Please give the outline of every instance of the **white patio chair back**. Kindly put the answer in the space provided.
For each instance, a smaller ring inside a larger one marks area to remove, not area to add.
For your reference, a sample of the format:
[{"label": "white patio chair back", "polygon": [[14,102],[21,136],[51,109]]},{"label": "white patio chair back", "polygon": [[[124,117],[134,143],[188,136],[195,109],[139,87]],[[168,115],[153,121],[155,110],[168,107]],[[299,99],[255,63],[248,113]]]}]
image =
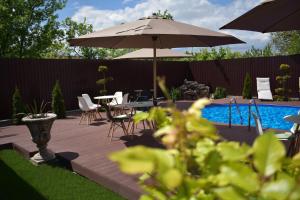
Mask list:
[{"label": "white patio chair back", "polygon": [[263,134],[263,130],[261,122],[257,115],[253,112],[251,112],[255,122],[256,126],[256,131],[257,135],[262,135]]},{"label": "white patio chair back", "polygon": [[116,91],[118,92],[115,92],[114,96],[116,97],[113,99],[112,100],[109,104],[110,106],[114,106],[120,104],[122,104],[123,94],[121,91]]},{"label": "white patio chair back", "polygon": [[117,104],[121,104],[122,102],[123,97],[123,93],[120,91],[119,91],[115,93]]},{"label": "white patio chair back", "polygon": [[91,110],[88,105],[84,98],[79,96],[77,97],[78,99],[78,103],[79,107],[81,110],[87,112],[85,111],[90,111]]},{"label": "white patio chair back", "polygon": [[129,93],[125,93],[127,94],[124,94],[122,101],[122,104],[126,104],[130,102],[128,101],[129,95]]},{"label": "white patio chair back", "polygon": [[87,104],[90,108],[94,107],[95,105],[92,101],[89,95],[87,94],[82,94],[82,96]]},{"label": "white patio chair back", "polygon": [[257,82],[257,87],[258,99],[265,100],[273,100],[272,93],[270,87],[270,78],[260,78],[258,77],[256,78]]}]

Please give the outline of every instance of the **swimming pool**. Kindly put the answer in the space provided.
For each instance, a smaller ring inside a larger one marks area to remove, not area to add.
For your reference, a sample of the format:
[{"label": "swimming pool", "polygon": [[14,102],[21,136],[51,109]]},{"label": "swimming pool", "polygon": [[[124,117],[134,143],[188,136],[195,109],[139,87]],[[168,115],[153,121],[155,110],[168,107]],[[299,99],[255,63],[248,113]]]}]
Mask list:
[{"label": "swimming pool", "polygon": [[[263,128],[270,128],[288,130],[292,127],[293,124],[284,120],[283,117],[287,115],[296,115],[300,108],[300,107],[288,106],[266,105],[257,105],[262,120],[262,124]],[[202,114],[203,117],[211,121],[216,122],[228,124],[229,120],[228,118],[229,108],[228,104],[211,104],[203,109]],[[243,125],[248,126],[248,104],[239,104],[239,108],[241,112],[243,119]],[[232,124],[240,125],[241,121],[239,114],[235,105],[232,105]],[[256,126],[252,116],[251,115],[251,126]],[[256,110],[253,105],[251,109],[256,114]]]}]

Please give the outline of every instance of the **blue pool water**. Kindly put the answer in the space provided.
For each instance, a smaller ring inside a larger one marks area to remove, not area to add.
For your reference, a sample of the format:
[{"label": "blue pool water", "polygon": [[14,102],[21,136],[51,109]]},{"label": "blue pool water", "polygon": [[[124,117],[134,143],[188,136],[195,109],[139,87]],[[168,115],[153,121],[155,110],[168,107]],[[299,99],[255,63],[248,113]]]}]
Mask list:
[{"label": "blue pool water", "polygon": [[[262,124],[263,128],[270,128],[288,130],[292,127],[293,124],[284,120],[283,117],[287,115],[296,115],[300,108],[300,107],[285,106],[265,105],[258,105],[258,109],[262,120]],[[224,123],[228,124],[229,120],[228,118],[229,114],[229,108],[228,104],[223,105],[215,104],[211,104],[203,109],[202,116],[207,119],[214,122]],[[239,108],[241,112],[243,119],[243,125],[248,126],[248,105],[244,104],[239,104]],[[241,125],[241,120],[238,113],[236,106],[232,104],[232,124],[236,124]],[[251,115],[251,126],[256,126],[252,116]],[[256,110],[254,106],[252,106],[252,111],[256,114]]]}]

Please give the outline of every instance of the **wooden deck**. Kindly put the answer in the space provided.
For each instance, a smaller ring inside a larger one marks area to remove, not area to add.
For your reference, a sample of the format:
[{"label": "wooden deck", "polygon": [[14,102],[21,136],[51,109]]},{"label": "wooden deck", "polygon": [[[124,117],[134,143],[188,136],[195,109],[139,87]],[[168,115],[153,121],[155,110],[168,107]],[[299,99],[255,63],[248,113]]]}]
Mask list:
[{"label": "wooden deck", "polygon": [[[140,196],[141,191],[137,183],[137,177],[129,176],[120,172],[116,164],[110,161],[107,157],[110,153],[131,146],[139,144],[155,147],[160,147],[153,137],[150,130],[144,130],[139,127],[137,135],[133,139],[123,136],[122,130],[118,129],[115,134],[116,138],[111,142],[107,136],[109,124],[105,119],[96,121],[90,125],[79,125],[79,114],[72,114],[66,119],[60,120],[56,120],[53,125],[51,133],[52,137],[48,147],[51,151],[55,152],[57,156],[67,161],[71,166],[73,171],[94,181],[106,187],[128,199],[135,200]],[[0,127],[0,149],[12,147],[27,157],[33,155],[36,151],[36,147],[31,141],[30,134],[25,125],[11,126]],[[255,130],[247,131],[247,127],[236,126],[230,129],[226,126],[222,125],[217,125],[221,135],[226,139],[244,142],[251,144],[255,137]],[[191,104],[191,102],[180,102],[179,106],[183,108]],[[229,100],[219,100],[214,103],[227,103]],[[290,102],[294,105],[300,105],[300,102]]]}]

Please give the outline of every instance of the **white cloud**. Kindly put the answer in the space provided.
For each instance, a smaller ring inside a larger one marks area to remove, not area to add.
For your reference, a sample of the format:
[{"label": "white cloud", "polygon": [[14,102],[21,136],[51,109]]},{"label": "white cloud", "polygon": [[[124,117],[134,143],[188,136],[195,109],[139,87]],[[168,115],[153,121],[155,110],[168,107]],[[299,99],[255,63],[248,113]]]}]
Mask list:
[{"label": "white cloud", "polygon": [[[232,0],[229,4],[223,5],[213,3],[209,0],[192,0],[188,1],[184,0],[145,0],[132,7],[126,7],[121,9],[111,10],[103,10],[90,6],[84,6],[77,10],[72,19],[76,21],[82,22],[85,17],[86,17],[88,23],[93,24],[95,30],[98,30],[122,23],[136,20],[142,17],[150,15],[158,10],[162,11],[167,10],[172,14],[175,20],[215,30],[239,16],[255,6],[262,1],[260,0]],[[240,50],[248,49],[252,45],[259,48],[263,47],[269,40],[269,34],[263,34],[254,32],[227,30],[222,30],[222,32],[231,34],[247,42],[247,45],[232,45],[231,47]],[[132,0],[124,0],[123,3],[128,2]]]}]

